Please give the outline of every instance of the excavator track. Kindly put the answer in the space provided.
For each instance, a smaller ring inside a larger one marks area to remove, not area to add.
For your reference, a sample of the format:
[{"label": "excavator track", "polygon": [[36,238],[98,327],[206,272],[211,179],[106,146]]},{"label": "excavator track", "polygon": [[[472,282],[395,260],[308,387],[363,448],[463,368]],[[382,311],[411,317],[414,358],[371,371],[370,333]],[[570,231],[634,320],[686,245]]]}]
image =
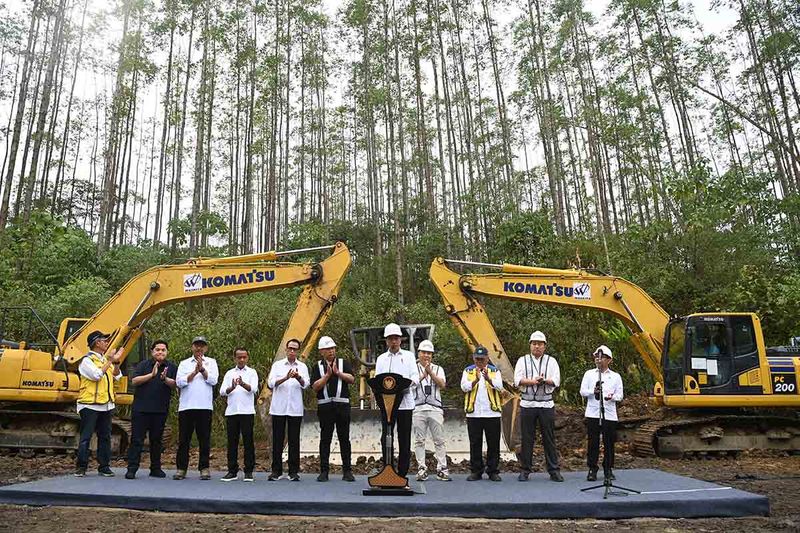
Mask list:
[{"label": "excavator track", "polygon": [[[33,409],[0,409],[0,449],[16,451],[32,456],[38,452],[49,453],[63,453],[77,451],[80,437],[79,427],[80,417],[79,413],[68,411],[45,411]],[[111,441],[113,455],[121,455],[125,453],[130,442],[131,424],[128,420],[113,418]],[[96,443],[92,442],[91,448],[96,449]]]},{"label": "excavator track", "polygon": [[750,450],[800,452],[800,418],[784,416],[719,415],[653,420],[640,425],[634,436],[633,443],[634,454],[641,457],[657,456],[670,458],[698,456],[709,456],[735,455],[740,452]]}]

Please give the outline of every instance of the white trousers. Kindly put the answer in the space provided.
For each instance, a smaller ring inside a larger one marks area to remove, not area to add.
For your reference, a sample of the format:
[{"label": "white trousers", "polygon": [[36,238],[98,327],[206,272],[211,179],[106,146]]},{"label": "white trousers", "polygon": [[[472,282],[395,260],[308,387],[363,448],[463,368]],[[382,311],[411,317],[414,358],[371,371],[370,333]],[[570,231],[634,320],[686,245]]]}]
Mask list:
[{"label": "white trousers", "polygon": [[426,466],[425,453],[425,440],[429,430],[434,443],[435,451],[434,455],[437,461],[437,471],[443,471],[447,472],[447,462],[445,446],[443,423],[443,415],[442,411],[436,410],[429,410],[423,411],[415,410],[412,418],[414,437],[415,435],[415,457],[420,468]]}]

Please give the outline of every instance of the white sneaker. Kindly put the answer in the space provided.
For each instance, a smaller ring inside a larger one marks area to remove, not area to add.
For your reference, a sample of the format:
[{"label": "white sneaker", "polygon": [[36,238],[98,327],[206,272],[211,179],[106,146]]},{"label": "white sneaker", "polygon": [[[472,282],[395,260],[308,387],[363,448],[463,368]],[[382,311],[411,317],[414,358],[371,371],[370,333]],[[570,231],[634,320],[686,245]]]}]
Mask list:
[{"label": "white sneaker", "polygon": [[451,481],[449,474],[446,470],[439,470],[441,471],[437,471],[436,478],[440,481]]},{"label": "white sneaker", "polygon": [[426,469],[424,468],[420,468],[417,475],[416,480],[419,481],[426,481],[428,477],[428,474]]}]

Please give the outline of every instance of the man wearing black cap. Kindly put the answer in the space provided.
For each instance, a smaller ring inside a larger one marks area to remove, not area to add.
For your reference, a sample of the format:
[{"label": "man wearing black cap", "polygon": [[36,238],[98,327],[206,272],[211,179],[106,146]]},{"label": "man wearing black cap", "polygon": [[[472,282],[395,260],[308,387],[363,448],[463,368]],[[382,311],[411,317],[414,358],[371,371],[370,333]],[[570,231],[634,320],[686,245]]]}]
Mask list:
[{"label": "man wearing black cap", "polygon": [[[470,466],[471,472],[466,481],[476,481],[481,479],[485,468],[490,480],[497,482],[501,481],[499,474],[501,417],[503,383],[500,370],[490,363],[488,351],[484,346],[478,346],[473,353],[474,364],[467,367],[462,373],[461,388],[465,395],[465,407],[470,448]],[[482,455],[482,447],[484,434],[487,442],[487,455],[485,464]]]},{"label": "man wearing black cap", "polygon": [[115,399],[114,382],[121,379],[120,358],[115,349],[107,352],[109,344],[109,335],[98,331],[92,331],[87,338],[89,352],[83,357],[79,366],[80,388],[76,409],[80,417],[80,435],[75,476],[80,478],[85,475],[88,464],[90,443],[93,433],[97,433],[97,449],[98,473],[102,476],[113,478],[114,474],[109,467],[111,452],[111,444],[112,412],[115,407]]},{"label": "man wearing black cap", "polygon": [[145,434],[149,434],[150,460],[150,476],[160,478],[166,477],[161,467],[162,436],[168,414],[172,391],[176,388],[177,365],[166,359],[168,352],[168,343],[163,340],[156,340],[151,345],[151,358],[140,362],[135,368],[131,382],[136,387],[131,418],[132,427],[131,436],[131,444],[128,451],[128,465],[125,479],[134,479],[139,466],[142,448]]},{"label": "man wearing black cap", "polygon": [[192,340],[192,356],[182,361],[178,366],[176,384],[180,391],[179,410],[179,443],[176,459],[177,472],[172,478],[178,480],[185,479],[189,461],[189,451],[192,435],[196,432],[199,445],[199,456],[198,465],[201,480],[210,480],[209,466],[211,425],[213,409],[213,388],[219,377],[218,367],[215,360],[205,355],[209,349],[206,337],[198,336]]}]

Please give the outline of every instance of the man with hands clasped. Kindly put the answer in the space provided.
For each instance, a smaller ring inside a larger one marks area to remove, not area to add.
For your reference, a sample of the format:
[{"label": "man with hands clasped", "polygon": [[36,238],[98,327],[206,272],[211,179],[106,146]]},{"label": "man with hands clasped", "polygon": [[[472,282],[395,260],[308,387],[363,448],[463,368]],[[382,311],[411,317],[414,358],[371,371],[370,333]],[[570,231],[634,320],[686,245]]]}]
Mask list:
[{"label": "man with hands clasped", "polygon": [[[614,450],[618,417],[616,404],[623,399],[623,386],[621,376],[608,368],[613,358],[611,350],[606,345],[600,345],[593,355],[596,368],[587,370],[582,380],[580,394],[587,399],[585,414],[588,440],[587,453],[587,463],[589,470],[586,481],[597,481],[600,433],[603,434],[604,453],[603,466],[605,477],[612,481],[616,478],[613,473],[614,461]],[[601,393],[603,404],[603,416],[601,421]]]},{"label": "man with hands clasped", "polygon": [[309,386],[310,380],[307,365],[296,358],[301,351],[301,342],[297,339],[290,339],[286,344],[286,353],[287,357],[274,362],[269,375],[267,384],[273,393],[269,410],[272,420],[272,468],[268,481],[276,481],[282,476],[282,459],[284,440],[288,433],[288,471],[290,481],[299,481],[300,453],[300,431],[303,415],[303,390]]},{"label": "man with hands clasped", "polygon": [[249,351],[243,347],[237,347],[234,351],[234,358],[236,365],[225,374],[220,390],[220,395],[227,398],[227,406],[225,414],[227,435],[227,473],[220,480],[226,482],[238,479],[239,466],[238,461],[238,449],[240,434],[243,440],[244,452],[244,482],[254,482],[255,454],[253,435],[255,410],[254,402],[256,393],[258,389],[258,373],[247,365],[249,358]]},{"label": "man with hands clasped", "polygon": [[419,345],[417,353],[418,357],[417,366],[419,374],[419,383],[415,388],[415,406],[412,422],[415,438],[415,453],[418,466],[417,481],[425,481],[428,476],[425,455],[425,444],[426,436],[429,430],[435,446],[435,457],[437,461],[436,478],[442,481],[450,481],[447,463],[443,424],[443,408],[441,394],[441,389],[446,388],[446,376],[443,368],[433,363],[434,345],[430,340],[423,340]]}]

